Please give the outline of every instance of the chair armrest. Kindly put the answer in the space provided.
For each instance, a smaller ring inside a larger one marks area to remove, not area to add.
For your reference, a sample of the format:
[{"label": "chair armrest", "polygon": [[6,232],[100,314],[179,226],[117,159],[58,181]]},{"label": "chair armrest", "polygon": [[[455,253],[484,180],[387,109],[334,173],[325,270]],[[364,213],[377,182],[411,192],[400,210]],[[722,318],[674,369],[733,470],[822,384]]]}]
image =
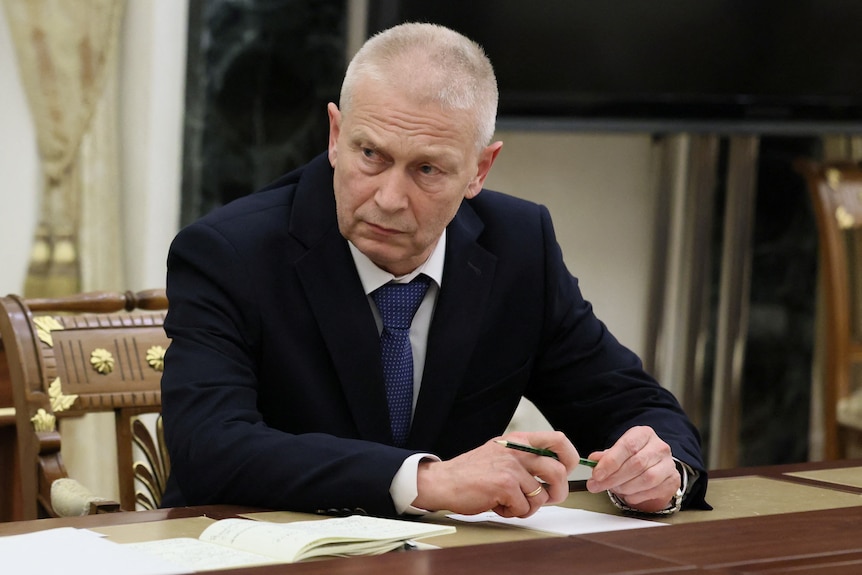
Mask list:
[{"label": "chair armrest", "polygon": [[51,504],[56,514],[61,517],[72,517],[85,515],[120,511],[119,503],[95,495],[75,479],[67,478],[61,478],[54,481],[51,485]]}]

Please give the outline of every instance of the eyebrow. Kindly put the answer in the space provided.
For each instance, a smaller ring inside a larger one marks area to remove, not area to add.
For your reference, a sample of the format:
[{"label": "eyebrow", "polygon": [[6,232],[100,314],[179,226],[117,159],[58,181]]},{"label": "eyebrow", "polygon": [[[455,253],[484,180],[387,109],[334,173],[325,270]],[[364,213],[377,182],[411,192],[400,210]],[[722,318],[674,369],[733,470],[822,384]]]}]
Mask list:
[{"label": "eyebrow", "polygon": [[365,131],[360,129],[357,129],[349,133],[349,138],[350,143],[354,144],[371,143],[372,139]]},{"label": "eyebrow", "polygon": [[[413,159],[421,163],[426,163],[437,164],[449,171],[453,171],[453,166],[457,166],[459,162],[457,154],[447,149],[443,146],[431,145],[430,148],[426,148]],[[349,141],[352,145],[369,148],[390,157],[391,155],[387,148],[379,142],[364,130],[361,128],[350,134]]]}]

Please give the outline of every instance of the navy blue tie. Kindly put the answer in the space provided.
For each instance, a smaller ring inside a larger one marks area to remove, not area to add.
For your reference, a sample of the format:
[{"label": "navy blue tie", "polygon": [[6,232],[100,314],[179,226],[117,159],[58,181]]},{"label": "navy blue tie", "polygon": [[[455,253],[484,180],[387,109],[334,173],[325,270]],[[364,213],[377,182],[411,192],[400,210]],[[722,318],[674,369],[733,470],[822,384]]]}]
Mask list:
[{"label": "navy blue tie", "polygon": [[394,446],[404,446],[409,432],[412,413],[413,387],[413,358],[409,335],[412,320],[427,290],[430,279],[424,275],[420,275],[408,284],[390,283],[380,287],[371,294],[381,316],[383,327],[381,334],[381,355]]}]

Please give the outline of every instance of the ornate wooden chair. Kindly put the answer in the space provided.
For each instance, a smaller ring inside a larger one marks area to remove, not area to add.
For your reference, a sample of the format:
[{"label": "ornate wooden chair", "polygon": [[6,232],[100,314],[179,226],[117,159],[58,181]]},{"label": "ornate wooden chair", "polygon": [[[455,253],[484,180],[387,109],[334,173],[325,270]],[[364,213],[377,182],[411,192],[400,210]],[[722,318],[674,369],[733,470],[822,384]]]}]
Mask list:
[{"label": "ornate wooden chair", "polygon": [[818,228],[821,274],[825,300],[825,343],[823,388],[824,456],[828,459],[840,459],[848,456],[848,447],[858,444],[862,434],[862,166],[847,162],[822,164],[800,159],[795,167],[806,179],[814,208]]},{"label": "ornate wooden chair", "polygon": [[145,425],[140,417],[147,413],[159,413],[161,400],[160,385],[164,353],[170,343],[162,328],[167,306],[165,291],[160,289],[133,293],[92,292],[63,298],[27,299],[12,295],[0,299],[0,341],[5,351],[15,410],[22,519],[79,513],[65,509],[69,503],[52,502],[52,494],[88,495],[86,488],[69,482],[61,454],[62,419],[92,412],[115,412],[120,494],[120,503],[89,497],[83,512],[91,513],[156,507],[160,502],[169,465],[161,437],[160,420],[154,425]]},{"label": "ornate wooden chair", "polygon": [[16,439],[14,410],[7,363],[1,340],[0,341],[0,522],[17,519],[20,514],[16,508],[17,503],[12,495],[18,491],[17,482]]}]

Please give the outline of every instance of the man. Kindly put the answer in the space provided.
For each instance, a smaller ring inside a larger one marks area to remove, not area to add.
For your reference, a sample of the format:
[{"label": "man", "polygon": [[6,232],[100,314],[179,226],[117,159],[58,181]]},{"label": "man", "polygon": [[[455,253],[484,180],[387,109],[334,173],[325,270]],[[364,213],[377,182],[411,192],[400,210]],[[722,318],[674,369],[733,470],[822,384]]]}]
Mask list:
[{"label": "man", "polygon": [[[584,452],[598,462],[586,487],[593,492],[605,491],[624,509],[655,513],[676,511],[685,490],[685,504],[703,507],[706,482],[697,432],[672,396],[645,373],[638,358],[615,340],[595,317],[564,264],[546,208],[481,188],[503,144],[492,143],[498,94],[491,64],[477,45],[451,30],[428,24],[404,24],[370,39],[348,66],[338,107],[329,103],[329,151],[261,191],[227,205],[180,232],[169,250],[167,284],[170,309],[165,326],[171,340],[163,381],[163,414],[173,470],[163,505],[233,503],[324,513],[360,510],[381,516],[445,509],[465,514],[493,510],[503,516],[529,516],[543,505],[565,499],[568,476]],[[539,456],[499,445],[498,441],[522,396],[531,399],[559,432],[515,432],[504,439],[554,451],[558,458]],[[415,316],[398,328],[387,317],[401,306],[383,296],[419,277]],[[387,398],[399,379],[407,379],[407,396]]]}]

